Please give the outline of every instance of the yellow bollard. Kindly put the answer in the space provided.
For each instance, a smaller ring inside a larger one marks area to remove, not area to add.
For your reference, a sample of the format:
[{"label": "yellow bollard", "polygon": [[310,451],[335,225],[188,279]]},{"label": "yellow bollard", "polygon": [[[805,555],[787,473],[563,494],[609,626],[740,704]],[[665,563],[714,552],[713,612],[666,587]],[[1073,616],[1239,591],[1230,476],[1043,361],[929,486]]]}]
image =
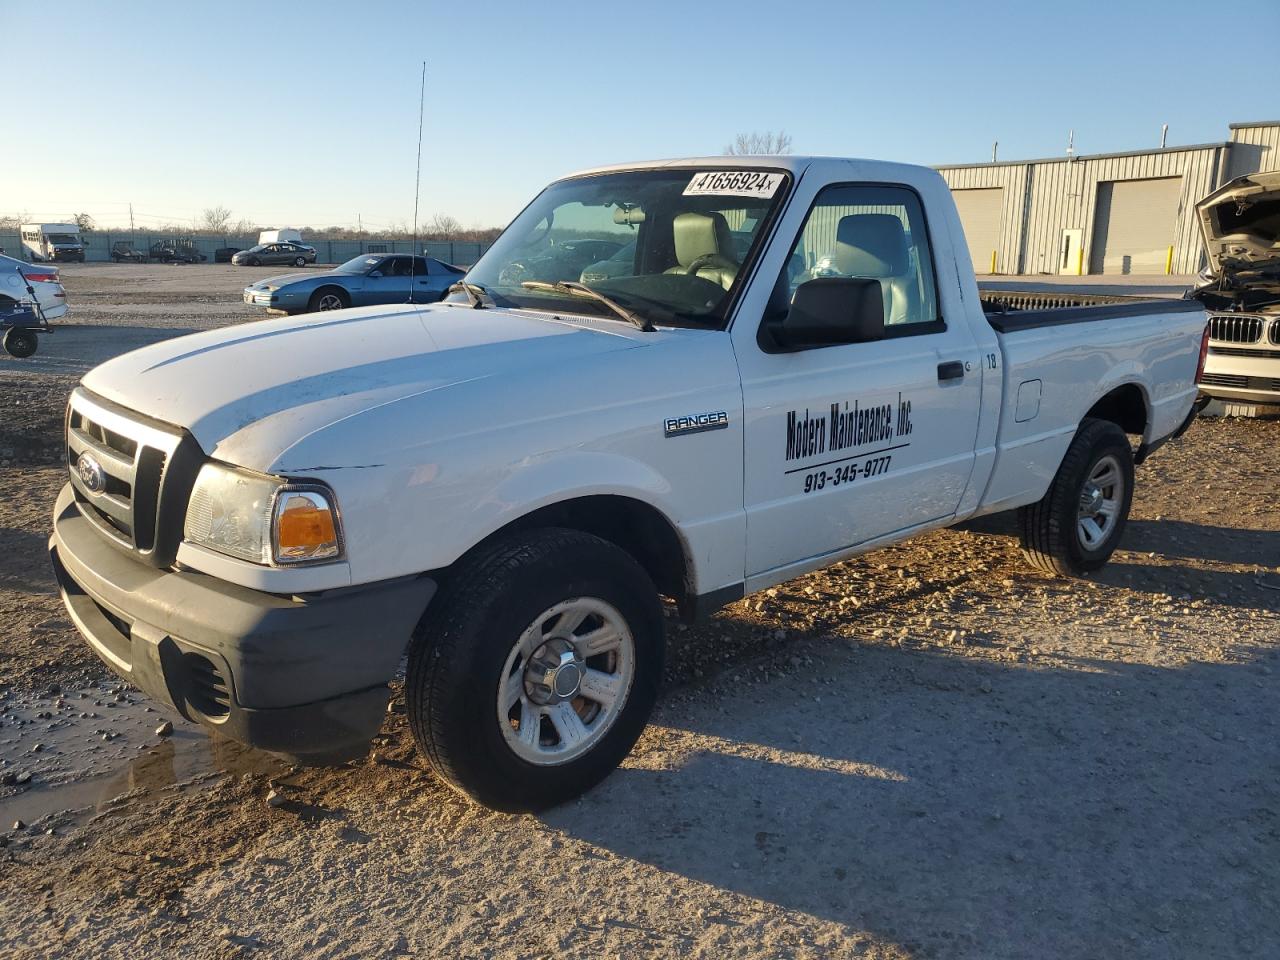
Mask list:
[{"label": "yellow bollard", "polygon": [[1172,271],[1173,256],[1174,252],[1174,247],[1170,245],[1167,251],[1165,275],[1171,275]]},{"label": "yellow bollard", "polygon": [[996,274],[997,266],[997,251],[993,250],[991,253],[990,268],[989,273],[993,275]]},{"label": "yellow bollard", "polygon": [[1083,275],[1083,249],[1079,248],[1077,251],[1076,275],[1079,276]]}]

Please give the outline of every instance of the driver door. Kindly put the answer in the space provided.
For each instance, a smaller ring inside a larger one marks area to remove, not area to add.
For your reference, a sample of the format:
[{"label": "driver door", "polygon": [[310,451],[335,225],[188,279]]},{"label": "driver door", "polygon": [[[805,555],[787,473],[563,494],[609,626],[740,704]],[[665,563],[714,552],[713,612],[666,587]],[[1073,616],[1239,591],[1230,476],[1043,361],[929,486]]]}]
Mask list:
[{"label": "driver door", "polygon": [[981,395],[981,370],[977,344],[962,318],[942,317],[927,229],[918,195],[907,186],[852,184],[825,187],[817,196],[780,271],[779,283],[790,293],[802,283],[821,277],[856,277],[880,282],[885,315],[884,335],[875,341],[794,347],[762,337],[739,355],[745,415],[745,505],[747,517],[747,577],[774,579],[781,572],[912,527],[942,522],[956,511],[973,469]]}]

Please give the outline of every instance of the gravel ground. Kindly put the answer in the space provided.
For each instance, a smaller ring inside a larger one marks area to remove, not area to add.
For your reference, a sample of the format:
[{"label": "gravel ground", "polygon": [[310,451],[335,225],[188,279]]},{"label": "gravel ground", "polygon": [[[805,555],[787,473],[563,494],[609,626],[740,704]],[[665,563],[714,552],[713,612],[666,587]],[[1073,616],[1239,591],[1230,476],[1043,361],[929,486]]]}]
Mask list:
[{"label": "gravel ground", "polygon": [[[1143,466],[1124,548],[1093,580],[1064,582],[1033,573],[1001,530],[939,532],[751,596],[697,629],[671,623],[671,660],[655,721],[623,768],[584,799],[538,817],[498,815],[470,805],[436,782],[415,752],[401,711],[393,708],[371,758],[332,770],[291,770],[181,724],[169,735],[156,734],[165,715],[99,669],[61,613],[44,556],[64,397],[74,376],[0,365],[0,957],[482,957],[595,956],[976,958],[1280,956],[1280,513],[1276,510],[1278,422],[1205,419]],[[76,323],[190,329],[248,318],[237,298],[247,272],[218,267],[87,267],[65,271]]]}]

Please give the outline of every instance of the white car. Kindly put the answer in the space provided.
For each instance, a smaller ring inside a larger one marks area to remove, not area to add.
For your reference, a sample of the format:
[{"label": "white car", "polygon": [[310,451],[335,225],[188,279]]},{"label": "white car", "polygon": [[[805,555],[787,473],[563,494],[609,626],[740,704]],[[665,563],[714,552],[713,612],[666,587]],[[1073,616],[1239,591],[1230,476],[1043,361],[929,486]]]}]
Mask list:
[{"label": "white car", "polygon": [[65,290],[61,282],[58,267],[46,264],[33,264],[0,254],[0,302],[24,302],[37,301],[46,319],[54,320],[66,315],[68,308]]},{"label": "white car", "polygon": [[[1072,576],[1101,568],[1122,540],[1137,464],[1192,422],[1206,317],[1196,301],[1153,301],[1098,307],[984,314],[953,195],[936,171],[895,163],[793,157],[705,158],[594,169],[549,185],[439,304],[362,307],[201,332],[124,354],[89,372],[70,398],[66,437],[69,478],[55,505],[52,561],[70,618],[109,667],[194,722],[266,750],[317,760],[361,753],[384,721],[389,685],[407,652],[406,713],[422,754],[446,783],[491,807],[529,811],[567,800],[606,776],[637,741],[656,699],[665,651],[663,595],[691,619],[824,565],[972,517],[1017,509],[1027,561],[1043,571]],[[585,236],[637,245],[631,266],[590,285],[563,278],[565,239]],[[822,277],[796,271],[826,257]]]},{"label": "white car", "polygon": [[1207,361],[1199,384],[1207,395],[1233,403],[1280,405],[1280,170],[1238,177],[1206,197],[1197,206],[1209,264],[1195,295],[1210,308],[1210,336]]}]

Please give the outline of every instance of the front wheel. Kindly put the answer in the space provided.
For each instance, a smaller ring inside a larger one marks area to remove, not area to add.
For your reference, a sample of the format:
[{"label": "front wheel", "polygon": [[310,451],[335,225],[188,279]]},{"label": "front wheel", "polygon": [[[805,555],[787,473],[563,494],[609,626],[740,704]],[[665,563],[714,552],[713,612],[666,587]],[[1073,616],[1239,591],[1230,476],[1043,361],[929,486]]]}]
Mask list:
[{"label": "front wheel", "polygon": [[320,290],[313,294],[309,301],[309,312],[315,312],[344,309],[350,305],[350,298],[343,290],[329,288]]},{"label": "front wheel", "polygon": [[409,721],[418,745],[434,769],[448,784],[486,806],[507,811],[536,811],[574,798],[606,777],[625,757],[644,728],[657,696],[665,645],[661,607],[650,577],[631,556],[607,541],[576,531],[549,529],[522,534],[482,552],[452,574],[417,631],[410,650],[406,692]]},{"label": "front wheel", "polygon": [[308,261],[303,257],[298,257],[293,261],[295,267],[305,267]]},{"label": "front wheel", "polygon": [[1118,546],[1129,513],[1134,485],[1134,468],[1131,448],[1126,434],[1111,421],[1086,419],[1076,434],[1045,496],[1037,503],[1019,509],[1023,553],[1033,565],[1045,571],[1075,577],[1102,568]]}]

